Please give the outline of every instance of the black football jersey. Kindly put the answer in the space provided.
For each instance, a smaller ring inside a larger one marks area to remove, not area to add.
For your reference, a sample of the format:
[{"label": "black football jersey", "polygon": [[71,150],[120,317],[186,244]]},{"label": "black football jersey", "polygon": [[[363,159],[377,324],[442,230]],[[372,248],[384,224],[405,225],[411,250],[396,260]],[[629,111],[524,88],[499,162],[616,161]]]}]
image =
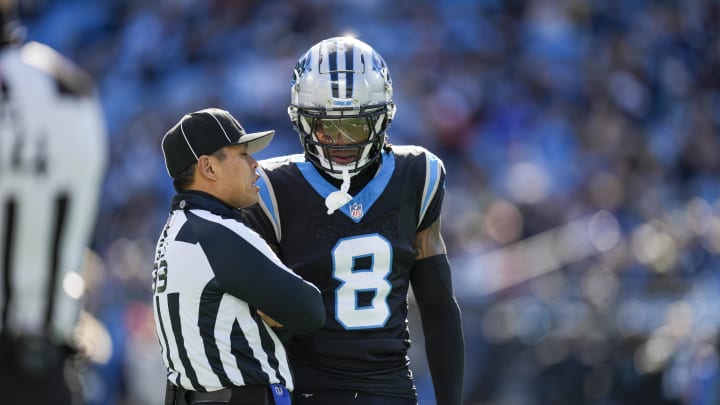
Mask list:
[{"label": "black football jersey", "polygon": [[260,203],[246,210],[245,219],[276,249],[281,260],[298,274],[321,290],[326,310],[326,326],[313,334],[293,336],[287,346],[296,380],[296,393],[337,389],[362,391],[380,395],[415,397],[415,390],[407,354],[410,342],[407,324],[407,298],[411,271],[416,255],[413,244],[417,232],[426,228],[439,218],[444,191],[444,169],[441,161],[424,148],[413,146],[393,146],[392,152],[382,152],[382,161],[376,174],[354,195],[351,201],[330,215],[326,209],[325,198],[338,188],[327,181],[303,155],[294,155],[262,161],[261,179],[257,183],[260,188]]}]

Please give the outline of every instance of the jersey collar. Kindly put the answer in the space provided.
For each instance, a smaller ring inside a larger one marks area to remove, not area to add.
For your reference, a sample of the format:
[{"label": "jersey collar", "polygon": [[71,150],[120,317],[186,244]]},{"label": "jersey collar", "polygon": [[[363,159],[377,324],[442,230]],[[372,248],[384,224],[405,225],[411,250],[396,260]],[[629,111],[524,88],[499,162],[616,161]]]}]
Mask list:
[{"label": "jersey collar", "polygon": [[241,220],[241,214],[240,210],[232,207],[221,200],[207,193],[196,190],[185,190],[178,193],[173,197],[171,205],[171,210],[183,210],[202,209],[221,216]]},{"label": "jersey collar", "polygon": [[[353,197],[351,201],[337,210],[345,215],[356,223],[359,223],[372,206],[377,200],[388,184],[395,168],[395,161],[394,154],[384,151],[382,152],[382,163],[375,177]],[[295,163],[303,176],[319,195],[324,199],[331,193],[338,190],[338,188],[326,180],[318,171],[312,163],[305,161]]]}]

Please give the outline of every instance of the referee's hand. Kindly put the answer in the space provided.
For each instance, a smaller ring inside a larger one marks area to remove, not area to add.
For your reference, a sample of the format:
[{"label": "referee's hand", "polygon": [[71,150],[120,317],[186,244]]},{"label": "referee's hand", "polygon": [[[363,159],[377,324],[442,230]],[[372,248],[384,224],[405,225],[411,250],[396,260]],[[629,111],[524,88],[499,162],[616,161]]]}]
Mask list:
[{"label": "referee's hand", "polygon": [[261,317],[266,324],[272,328],[281,328],[284,326],[262,312],[261,310],[257,310],[257,312]]}]

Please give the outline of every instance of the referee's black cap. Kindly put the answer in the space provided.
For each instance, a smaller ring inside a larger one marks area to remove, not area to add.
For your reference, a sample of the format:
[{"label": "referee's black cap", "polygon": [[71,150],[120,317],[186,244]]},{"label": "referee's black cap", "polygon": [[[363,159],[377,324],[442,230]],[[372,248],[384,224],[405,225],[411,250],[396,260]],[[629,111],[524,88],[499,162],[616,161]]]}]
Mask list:
[{"label": "referee's black cap", "polygon": [[162,142],[162,149],[168,174],[173,178],[196,162],[203,155],[209,155],[226,146],[248,143],[248,153],[253,154],[265,148],[270,142],[276,131],[272,130],[253,133],[247,133],[237,120],[227,111],[216,108],[210,108],[187,114],[164,135]]}]

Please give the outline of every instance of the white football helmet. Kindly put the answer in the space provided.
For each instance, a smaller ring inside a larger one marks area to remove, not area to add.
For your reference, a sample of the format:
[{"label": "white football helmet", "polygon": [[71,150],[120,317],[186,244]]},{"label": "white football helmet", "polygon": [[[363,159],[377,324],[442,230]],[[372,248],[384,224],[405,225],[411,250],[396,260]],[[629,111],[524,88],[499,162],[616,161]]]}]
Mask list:
[{"label": "white football helmet", "polygon": [[392,100],[392,83],[388,69],[382,57],[366,43],[351,37],[337,37],[324,40],[311,47],[298,61],[291,84],[291,101],[288,112],[305,150],[306,158],[318,168],[338,178],[345,169],[352,175],[356,174],[380,157],[386,138],[386,132],[395,114],[395,106]]}]

